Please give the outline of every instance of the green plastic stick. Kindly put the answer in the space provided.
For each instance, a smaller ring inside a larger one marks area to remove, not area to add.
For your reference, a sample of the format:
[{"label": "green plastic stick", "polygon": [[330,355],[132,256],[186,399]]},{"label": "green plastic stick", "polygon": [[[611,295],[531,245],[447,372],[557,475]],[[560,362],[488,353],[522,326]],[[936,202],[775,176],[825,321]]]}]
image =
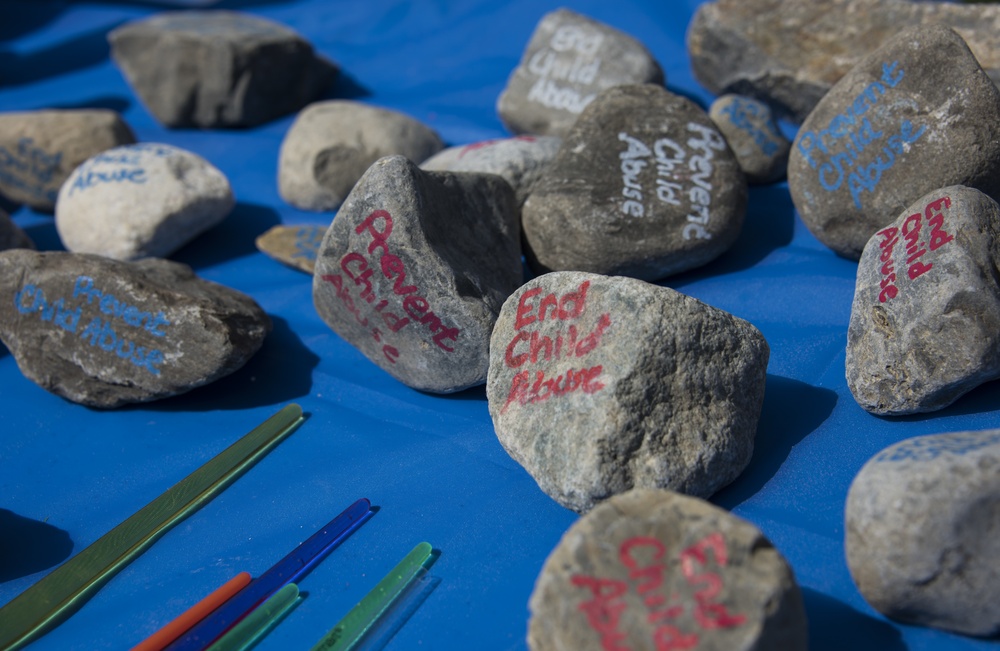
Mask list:
[{"label": "green plastic stick", "polygon": [[299,590],[296,584],[290,583],[281,588],[209,647],[206,651],[240,651],[249,648],[268,633],[282,616],[299,600]]},{"label": "green plastic stick", "polygon": [[293,403],[283,409],[55,570],[0,609],[0,648],[5,651],[18,649],[52,629],[78,609],[118,572],[146,550],[167,531],[213,498],[293,431],[303,420],[302,409]]}]

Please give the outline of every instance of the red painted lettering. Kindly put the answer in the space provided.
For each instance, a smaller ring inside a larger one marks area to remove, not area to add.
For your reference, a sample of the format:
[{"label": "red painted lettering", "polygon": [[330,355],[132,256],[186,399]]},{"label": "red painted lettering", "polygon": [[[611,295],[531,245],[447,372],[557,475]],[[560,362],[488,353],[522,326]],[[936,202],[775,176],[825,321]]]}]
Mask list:
[{"label": "red painted lettering", "polygon": [[627,605],[622,601],[615,602],[627,592],[627,586],[624,581],[601,579],[578,575],[571,578],[572,585],[590,590],[592,598],[579,604],[578,609],[586,615],[589,625],[600,635],[602,648],[606,651],[630,651],[630,648],[621,643],[628,637],[618,629],[619,620]]},{"label": "red painted lettering", "polygon": [[955,238],[950,234],[944,231],[943,226],[944,216],[943,211],[951,206],[950,197],[946,196],[928,204],[925,210],[925,214],[931,227],[930,248],[933,251],[950,242]]},{"label": "red painted lettering", "polygon": [[514,338],[507,347],[505,355],[505,363],[510,368],[516,368],[524,364],[528,358],[528,353],[514,354],[515,347],[522,341],[527,341],[530,336],[528,332],[519,332]]},{"label": "red painted lettering", "polygon": [[529,325],[535,321],[535,316],[531,315],[533,307],[527,302],[533,297],[541,293],[541,288],[534,288],[523,292],[519,300],[515,316],[515,329],[520,330],[523,326]]},{"label": "red painted lettering", "polygon": [[[366,229],[372,237],[372,241],[367,250],[370,255],[378,248],[381,247],[387,255],[389,252],[387,241],[393,227],[393,220],[390,214],[384,210],[375,210],[355,228],[355,233],[360,234]],[[381,219],[384,225],[382,230],[376,230],[376,221]]]},{"label": "red painted lettering", "polygon": [[718,574],[711,572],[695,573],[695,561],[703,566],[707,564],[708,552],[711,551],[720,567],[725,567],[728,561],[724,538],[721,533],[715,532],[681,552],[680,557],[682,573],[692,586],[705,586],[695,592],[696,607],[695,618],[704,629],[731,628],[746,622],[746,615],[730,615],[724,605],[713,602],[724,585],[721,578]]}]

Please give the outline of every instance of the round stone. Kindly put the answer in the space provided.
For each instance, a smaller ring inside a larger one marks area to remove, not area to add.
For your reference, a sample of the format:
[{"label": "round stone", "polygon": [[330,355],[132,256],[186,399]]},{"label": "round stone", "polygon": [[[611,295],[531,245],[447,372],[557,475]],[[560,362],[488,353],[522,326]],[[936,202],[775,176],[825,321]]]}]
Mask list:
[{"label": "round stone", "polygon": [[768,105],[748,97],[728,93],[716,99],[710,107],[709,115],[722,133],[750,183],[759,184],[768,184],[779,180],[785,176],[791,144],[780,131]]}]

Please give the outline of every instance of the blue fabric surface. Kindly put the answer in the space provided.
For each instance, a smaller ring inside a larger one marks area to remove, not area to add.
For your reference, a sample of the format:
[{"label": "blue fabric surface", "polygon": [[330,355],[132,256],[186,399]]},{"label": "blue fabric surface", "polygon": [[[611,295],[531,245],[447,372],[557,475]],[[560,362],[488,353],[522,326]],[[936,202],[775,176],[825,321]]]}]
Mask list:
[{"label": "blue fabric surface", "polygon": [[[432,572],[442,582],[389,645],[390,649],[526,649],[527,600],[543,561],[577,516],[549,499],[498,444],[481,387],[445,397],[419,393],[399,384],[331,332],[312,308],[311,277],[277,264],[254,250],[253,239],[272,225],[327,222],[332,215],[302,212],[281,202],[276,189],[277,153],[292,116],[253,129],[232,131],[166,130],[144,109],[108,57],[107,30],[159,9],[126,2],[0,1],[0,111],[55,107],[109,107],[121,111],[141,140],[171,143],[204,156],[229,176],[239,203],[227,221],[171,257],[191,265],[200,276],[249,293],[272,316],[276,328],[248,366],[219,382],[176,398],[112,411],[91,410],[51,395],[23,377],[11,355],[0,345],[0,604],[6,603],[70,555],[81,550],[290,401],[302,404],[310,419],[292,436],[214,501],[173,530],[109,583],[71,619],[32,646],[38,649],[118,649],[132,646],[243,569],[257,576],[359,497],[369,497],[380,512],[300,583],[307,597],[258,648],[308,649],[417,543],[426,540],[442,553]],[[790,562],[803,589],[813,650],[996,649],[995,643],[894,623],[866,605],[849,577],[843,553],[843,508],[850,480],[869,457],[894,441],[922,434],[997,426],[1000,384],[987,384],[935,415],[889,419],[870,416],[855,403],[844,380],[845,342],[857,264],[837,257],[810,234],[795,213],[785,184],[752,189],[745,228],[733,249],[706,267],[662,283],[753,322],[771,344],[767,389],[753,460],[746,473],[712,500],[758,525]],[[290,25],[343,68],[331,97],[352,98],[405,112],[437,129],[450,145],[505,136],[494,103],[542,14],[564,4],[640,38],[664,67],[670,89],[707,105],[712,97],[692,79],[683,37],[697,0],[599,0],[431,1],[228,0],[216,6],[253,12]],[[12,214],[43,249],[61,249],[51,217],[21,208]]]}]

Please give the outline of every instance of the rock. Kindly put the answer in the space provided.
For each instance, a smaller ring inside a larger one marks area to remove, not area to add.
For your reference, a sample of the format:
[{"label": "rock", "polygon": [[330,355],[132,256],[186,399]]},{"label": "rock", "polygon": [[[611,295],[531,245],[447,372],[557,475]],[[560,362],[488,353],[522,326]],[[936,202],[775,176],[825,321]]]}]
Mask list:
[{"label": "rock", "polygon": [[688,44],[693,72],[698,81],[716,95],[728,92],[757,97],[800,123],[835,83],[861,60],[877,49],[889,38],[908,26],[926,26],[936,23],[949,25],[961,33],[984,68],[995,81],[1000,81],[1000,5],[973,6],[941,2],[921,3],[895,0],[714,0],[699,7],[689,27]]},{"label": "rock", "polygon": [[940,410],[980,384],[1000,377],[1000,286],[995,272],[1000,264],[1000,205],[976,189],[954,186],[930,193],[907,208],[894,222],[874,235],[867,245],[860,260],[848,334],[846,369],[848,385],[858,404],[878,415],[897,415]]},{"label": "rock", "polygon": [[690,101],[655,85],[619,86],[605,91],[583,112],[523,207],[523,227],[528,259],[537,270],[576,270],[653,280],[706,264],[728,249],[739,236],[747,201],[747,183],[738,163],[708,115]]},{"label": "rock", "polygon": [[634,649],[721,651],[752,649],[759,651],[804,651],[807,647],[807,625],[801,594],[788,563],[754,525],[706,502],[667,491],[638,489],[611,498],[575,522],[545,562],[531,596],[528,645],[532,651],[598,651]]},{"label": "rock", "polygon": [[750,183],[766,184],[778,181],[785,176],[789,152],[791,144],[780,131],[767,105],[752,98],[730,94],[717,98],[710,108],[709,115],[725,138]]},{"label": "rock", "polygon": [[281,24],[245,13],[226,11],[186,11],[161,13],[148,18],[131,22],[110,32],[111,56],[138,97],[157,120],[169,127],[252,127],[296,111],[323,94],[330,86],[338,71],[334,64],[314,52],[312,45],[296,32]]},{"label": "rock", "polygon": [[645,47],[634,38],[605,24],[563,8],[546,14],[537,25],[519,64],[512,73],[498,101],[497,108],[500,118],[511,132],[558,136],[565,135],[584,108],[602,91],[611,87],[626,84],[656,83],[662,85],[665,81],[662,69]]},{"label": "rock", "polygon": [[282,198],[294,206],[308,210],[325,211],[338,209],[356,182],[376,160],[388,155],[403,155],[418,164],[441,150],[444,145],[435,131],[417,120],[398,112],[344,100],[334,100],[312,104],[300,113],[286,135],[280,149],[278,183]]},{"label": "rock", "polygon": [[419,166],[424,170],[437,171],[493,173],[502,176],[514,189],[518,205],[522,205],[545,169],[555,157],[561,143],[561,139],[549,136],[531,136],[523,135],[512,138],[484,141],[446,149],[426,160]]},{"label": "rock", "polygon": [[272,258],[291,267],[313,274],[317,254],[324,235],[329,227],[324,225],[279,225],[272,228],[257,238],[255,242],[258,249]]},{"label": "rock", "polygon": [[324,238],[315,265],[312,296],[319,315],[338,334],[393,377],[415,389],[438,393],[454,392],[484,382],[489,361],[488,344],[493,325],[505,299],[521,284],[522,272],[516,202],[509,184],[493,174],[424,172],[401,155],[380,159],[365,173],[343,205]]},{"label": "rock", "polygon": [[2,209],[0,209],[0,251],[17,248],[34,249],[36,248],[32,240],[22,229],[18,227]]},{"label": "rock", "polygon": [[213,381],[240,368],[259,349],[272,324],[256,302],[240,292],[197,278],[189,267],[157,258],[130,263],[84,254],[13,250],[0,253],[0,338],[14,356],[24,375],[45,389],[76,403],[105,408],[173,396]]},{"label": "rock", "polygon": [[928,26],[902,32],[864,60],[836,84],[804,122],[795,139],[788,166],[788,180],[792,199],[805,224],[819,240],[842,256],[857,259],[871,236],[918,198],[934,190],[958,184],[976,188],[995,198],[1000,197],[1000,92],[982,70],[959,36],[946,27]]},{"label": "rock", "polygon": [[508,453],[529,472],[545,493],[567,508],[584,513],[600,501],[634,487],[665,488],[705,498],[734,480],[749,463],[764,393],[769,347],[760,332],[748,322],[669,289],[633,279],[576,272],[556,272],[530,280],[505,302],[492,334],[487,397],[497,436]]},{"label": "rock", "polygon": [[916,624],[977,636],[996,636],[1000,631],[1000,535],[1000,429],[975,432],[960,432],[916,437],[891,445],[867,462],[852,482],[846,504],[845,546],[848,566],[859,591],[872,606],[889,617]]},{"label": "rock", "polygon": [[0,192],[13,201],[25,204],[39,210],[50,211],[54,208],[60,187],[76,167],[92,156],[111,148],[136,142],[133,132],[115,111],[100,109],[81,109],[77,110],[48,110],[0,113]]},{"label": "rock", "polygon": [[113,149],[93,157],[77,168],[60,190],[56,211],[56,228],[65,247],[72,252],[96,254],[122,260],[132,260],[144,257],[165,257],[224,219],[234,206],[234,198],[228,181],[221,171],[196,154],[165,144],[142,143]]}]

